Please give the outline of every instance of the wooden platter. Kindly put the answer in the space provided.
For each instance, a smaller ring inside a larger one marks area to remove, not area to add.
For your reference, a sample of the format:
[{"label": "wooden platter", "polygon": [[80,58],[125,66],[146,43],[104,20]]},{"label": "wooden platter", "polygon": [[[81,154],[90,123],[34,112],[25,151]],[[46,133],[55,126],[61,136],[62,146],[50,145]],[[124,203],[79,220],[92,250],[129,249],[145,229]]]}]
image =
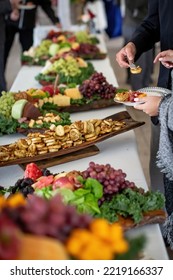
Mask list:
[{"label": "wooden platter", "polygon": [[119,218],[118,222],[120,222],[122,226],[126,231],[130,229],[139,227],[150,224],[155,224],[157,223],[162,224],[165,220],[167,216],[166,212],[164,210],[160,209],[158,210],[149,211],[143,214],[143,218],[141,222],[136,224],[131,218],[125,218],[121,216],[119,216]]},{"label": "wooden platter", "polygon": [[83,142],[82,144],[65,149],[62,149],[56,152],[51,152],[44,154],[42,154],[31,157],[20,158],[8,161],[1,161],[0,163],[0,167],[12,165],[21,164],[32,162],[37,162],[41,160],[49,159],[55,158],[60,156],[64,156],[68,158],[67,154],[68,155],[74,152],[80,151],[84,151],[87,148],[107,139],[120,134],[138,127],[144,124],[144,122],[140,122],[136,121],[131,117],[127,111],[124,111],[117,113],[107,117],[104,119],[110,119],[119,121],[123,121],[125,123],[124,127],[118,130],[102,135],[98,137],[94,140],[93,141]]},{"label": "wooden platter", "polygon": [[61,112],[67,112],[71,113],[76,112],[80,112],[94,110],[108,107],[113,106],[122,106],[122,104],[117,103],[113,100],[115,99],[99,99],[101,100],[97,100],[93,101],[90,103],[82,105],[74,105],[63,107],[58,107],[58,111]]},{"label": "wooden platter", "polygon": [[[38,161],[37,164],[41,169],[46,168],[57,165],[62,164],[68,162],[69,162],[82,158],[89,157],[95,155],[99,153],[99,150],[97,146],[93,145],[93,146],[86,148],[85,149],[76,151],[68,154],[68,156],[64,155],[52,158],[49,158]],[[27,164],[28,163],[22,163],[24,164],[20,164],[20,165],[24,171]]]}]

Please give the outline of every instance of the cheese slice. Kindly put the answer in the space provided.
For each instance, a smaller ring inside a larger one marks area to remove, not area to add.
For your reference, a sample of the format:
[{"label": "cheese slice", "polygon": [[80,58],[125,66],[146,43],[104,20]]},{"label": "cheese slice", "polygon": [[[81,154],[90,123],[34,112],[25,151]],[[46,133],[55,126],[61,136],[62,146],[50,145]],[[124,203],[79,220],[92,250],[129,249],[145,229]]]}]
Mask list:
[{"label": "cheese slice", "polygon": [[65,95],[59,94],[57,96],[56,94],[53,98],[53,103],[59,106],[66,107],[64,106],[68,106],[72,105],[70,103],[70,97]]},{"label": "cheese slice", "polygon": [[73,99],[81,99],[82,97],[82,95],[78,88],[69,88],[65,90],[64,93],[65,95]]}]

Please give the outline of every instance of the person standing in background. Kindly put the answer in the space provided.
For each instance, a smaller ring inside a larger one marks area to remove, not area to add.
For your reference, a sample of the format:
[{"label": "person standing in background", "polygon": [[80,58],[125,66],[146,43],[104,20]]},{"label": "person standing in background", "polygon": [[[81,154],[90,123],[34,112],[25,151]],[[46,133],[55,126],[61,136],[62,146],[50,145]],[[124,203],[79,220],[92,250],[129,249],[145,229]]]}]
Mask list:
[{"label": "person standing in background", "polygon": [[[164,0],[148,0],[148,11],[147,16],[140,25],[135,32],[130,40],[130,42],[121,49],[116,55],[116,59],[120,66],[125,68],[129,68],[129,61],[133,62],[137,60],[143,52],[153,48],[156,42],[160,42],[161,52],[165,50],[173,49],[173,0],[162,1]],[[151,139],[150,162],[150,171],[151,187],[154,191],[158,189],[162,192],[164,192],[163,175],[160,170],[156,165],[157,157],[157,153],[159,145],[160,131],[160,125],[159,120],[157,116],[153,116],[151,119]],[[158,81],[158,86],[164,88],[171,89],[171,68],[167,68],[160,64],[160,69]]]},{"label": "person standing in background", "polygon": [[[61,27],[59,19],[55,14],[53,9],[51,5],[52,5],[51,0],[35,0],[29,1],[31,0],[23,0],[19,2],[21,3],[22,1],[22,7],[13,11],[11,14],[6,16],[6,31],[5,48],[4,65],[6,66],[7,61],[16,33],[19,33],[19,38],[21,46],[23,52],[29,49],[33,44],[33,34],[36,23],[37,14],[37,10],[38,6],[40,6],[46,14],[55,25],[60,28]],[[27,7],[27,2],[29,6],[26,10],[24,5],[26,5]]]},{"label": "person standing in background", "polygon": [[67,1],[61,0],[52,0],[52,2],[55,7],[56,4],[57,15],[59,16],[62,27],[62,29],[66,30],[70,30],[72,24],[71,19],[71,11],[70,6],[71,0],[65,0]]},{"label": "person standing in background", "polygon": [[104,4],[106,16],[107,22],[107,26],[105,30],[109,38],[114,38],[122,35],[122,22],[121,5],[121,0],[102,0]]},{"label": "person standing in background", "polygon": [[11,13],[13,8],[18,4],[19,0],[0,0],[0,95],[3,90],[6,90],[6,85],[4,71],[4,58],[5,40],[5,16],[7,13]]},{"label": "person standing in background", "polygon": [[[132,36],[132,35],[136,29],[145,17],[147,14],[148,4],[148,0],[132,0],[134,1],[129,0],[125,0],[125,15],[123,19],[122,30],[122,35],[124,38],[124,45],[126,45],[130,40]],[[136,62],[136,64],[141,66],[140,67],[142,68],[142,72],[136,77],[135,75],[131,75],[131,74],[128,67],[127,72],[127,81],[131,86],[132,90],[137,90],[149,86],[151,81],[151,77],[153,70],[153,50],[148,50],[150,51],[145,52],[140,56]]]}]

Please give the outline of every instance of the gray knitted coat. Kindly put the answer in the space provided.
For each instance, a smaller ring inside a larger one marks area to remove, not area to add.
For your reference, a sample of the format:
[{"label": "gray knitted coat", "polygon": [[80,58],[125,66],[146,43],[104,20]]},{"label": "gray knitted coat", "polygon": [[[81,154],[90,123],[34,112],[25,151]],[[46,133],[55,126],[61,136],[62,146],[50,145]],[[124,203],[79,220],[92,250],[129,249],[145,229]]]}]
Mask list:
[{"label": "gray knitted coat", "polygon": [[160,131],[160,135],[159,150],[157,156],[157,164],[158,166],[164,174],[164,183],[166,203],[166,209],[169,216],[163,225],[162,230],[163,236],[167,241],[167,242],[170,246],[172,250],[173,248],[173,95],[171,94],[162,99],[159,110]]}]

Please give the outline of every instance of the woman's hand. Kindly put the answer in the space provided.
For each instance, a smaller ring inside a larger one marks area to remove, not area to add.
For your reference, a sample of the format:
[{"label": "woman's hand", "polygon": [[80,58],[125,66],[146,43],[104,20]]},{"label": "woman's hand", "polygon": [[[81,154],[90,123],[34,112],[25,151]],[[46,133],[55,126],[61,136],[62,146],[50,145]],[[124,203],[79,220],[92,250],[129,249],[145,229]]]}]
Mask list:
[{"label": "woman's hand", "polygon": [[155,63],[159,61],[163,64],[162,65],[166,67],[167,68],[172,68],[173,66],[173,50],[167,50],[162,52],[161,52],[155,57],[154,62]]},{"label": "woman's hand", "polygon": [[136,48],[134,44],[131,42],[130,42],[120,50],[116,55],[116,60],[118,63],[120,67],[125,68],[129,68],[129,62],[133,63],[134,61],[135,56],[136,52]]},{"label": "woman's hand", "polygon": [[149,115],[150,117],[152,116],[156,116],[158,115],[159,107],[160,103],[162,99],[162,96],[146,96],[148,97],[139,98],[135,98],[135,101],[140,101],[145,102],[141,104],[137,104],[133,107],[136,109],[141,110],[145,113]]}]

